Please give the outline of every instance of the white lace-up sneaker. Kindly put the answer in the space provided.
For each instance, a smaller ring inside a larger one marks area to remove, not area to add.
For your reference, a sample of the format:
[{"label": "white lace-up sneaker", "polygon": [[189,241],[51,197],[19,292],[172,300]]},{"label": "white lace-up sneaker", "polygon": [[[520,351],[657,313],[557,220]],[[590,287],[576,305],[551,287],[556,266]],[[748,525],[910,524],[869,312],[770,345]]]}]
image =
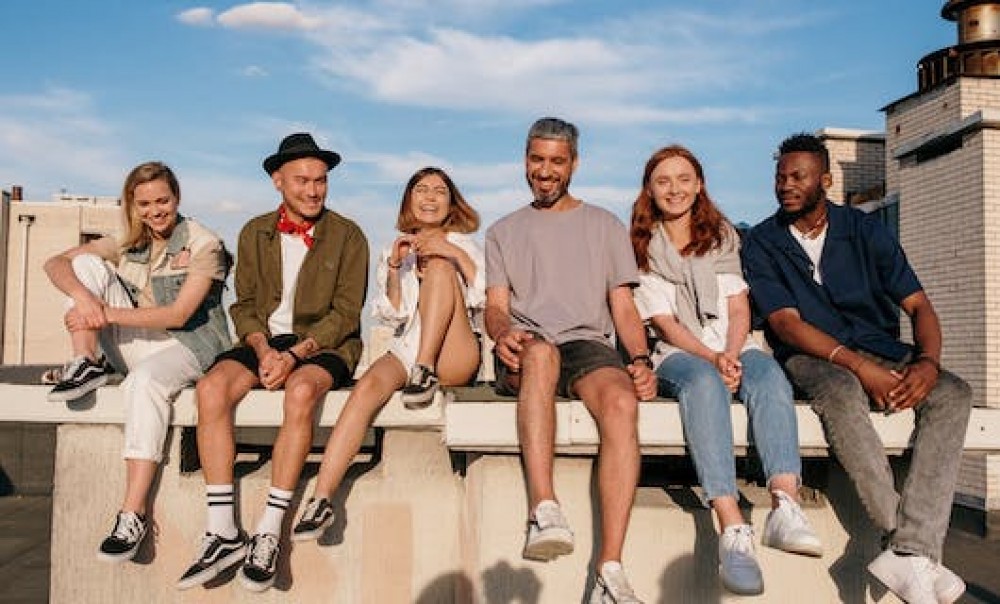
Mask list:
[{"label": "white lace-up sneaker", "polygon": [[934,583],[934,588],[939,604],[952,604],[959,599],[966,590],[966,584],[959,576],[942,564],[938,563],[937,568],[938,573]]},{"label": "white lace-up sneaker", "polygon": [[756,556],[754,546],[754,533],[752,528],[745,524],[728,526],[719,537],[719,574],[724,587],[731,592],[742,595],[757,595],[762,593],[764,589],[762,575]]},{"label": "white lace-up sneaker", "polygon": [[798,503],[787,493],[780,491],[773,492],[778,499],[778,507],[769,512],[765,524],[762,539],[762,545],[792,553],[818,557],[822,556],[823,551],[822,544],[809,523],[807,518]]},{"label": "white lace-up sneaker", "polygon": [[888,548],[868,565],[868,570],[890,590],[908,604],[939,604],[935,587],[935,583],[939,576],[937,564],[925,556],[915,555],[900,555]]},{"label": "white lace-up sneaker", "polygon": [[571,553],[574,548],[574,537],[571,529],[557,502],[548,500],[539,503],[528,523],[528,531],[526,543],[523,552],[523,557],[530,560],[549,561],[559,556]]},{"label": "white lace-up sneaker", "polygon": [[596,582],[590,597],[590,604],[642,604],[634,592],[622,567],[621,563],[616,561],[608,561],[603,564],[597,574]]}]

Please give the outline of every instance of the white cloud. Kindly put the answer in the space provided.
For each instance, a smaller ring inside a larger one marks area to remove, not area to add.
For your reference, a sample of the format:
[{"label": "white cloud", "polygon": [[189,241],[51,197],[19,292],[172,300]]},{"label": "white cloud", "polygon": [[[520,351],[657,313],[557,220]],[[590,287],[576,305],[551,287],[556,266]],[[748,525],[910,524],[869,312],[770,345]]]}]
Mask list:
[{"label": "white cloud", "polygon": [[116,195],[122,177],[123,155],[117,144],[120,138],[111,125],[97,115],[89,95],[69,88],[51,88],[39,93],[0,96],[0,166],[4,167],[4,176],[25,187],[26,198],[44,199],[64,188],[71,193]]},{"label": "white cloud", "polygon": [[[623,26],[609,26],[604,30],[567,37],[551,37],[534,40],[506,35],[485,35],[453,27],[408,30],[400,35],[343,36],[327,35],[326,28],[312,32],[308,38],[323,50],[315,59],[320,71],[330,74],[334,83],[355,82],[376,99],[393,104],[509,114],[533,113],[548,109],[591,121],[607,123],[722,123],[758,120],[760,109],[678,103],[702,93],[725,90],[753,79],[755,55],[738,48],[749,34],[709,37],[690,29],[685,36],[625,38]],[[703,27],[703,21],[691,20]]]},{"label": "white cloud", "polygon": [[280,29],[298,32],[319,49],[312,61],[319,75],[331,86],[352,88],[379,101],[397,105],[511,115],[551,111],[596,123],[619,124],[673,124],[755,122],[765,113],[761,108],[702,103],[697,99],[744,85],[757,85],[768,60],[759,50],[759,39],[824,18],[816,11],[775,19],[772,8],[736,9],[730,11],[662,8],[621,11],[621,18],[586,21],[570,35],[556,28],[542,30],[562,33],[532,38],[530,33],[485,33],[504,30],[495,19],[503,15],[532,15],[530,11],[569,2],[565,0],[485,0],[473,3],[462,0],[378,0],[360,4],[337,2],[258,2],[236,5],[217,16],[217,23],[230,28]]},{"label": "white cloud", "polygon": [[265,69],[259,66],[255,65],[251,65],[243,68],[241,72],[243,76],[253,78],[263,77],[267,77],[269,74]]},{"label": "white cloud", "polygon": [[183,11],[177,15],[178,21],[185,24],[195,26],[212,26],[214,18],[214,10],[203,7],[198,7]]},{"label": "white cloud", "polygon": [[293,4],[280,2],[255,2],[234,7],[219,14],[217,18],[218,23],[226,27],[243,29],[309,30],[314,29],[322,25],[322,20],[305,14]]}]

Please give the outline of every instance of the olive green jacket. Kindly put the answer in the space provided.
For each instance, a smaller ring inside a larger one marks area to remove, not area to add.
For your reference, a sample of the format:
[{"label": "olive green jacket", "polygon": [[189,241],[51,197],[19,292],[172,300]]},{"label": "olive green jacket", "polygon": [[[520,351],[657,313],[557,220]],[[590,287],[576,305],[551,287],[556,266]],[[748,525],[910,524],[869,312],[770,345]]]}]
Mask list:
[{"label": "olive green jacket", "polygon": [[[357,224],[325,208],[314,229],[314,244],[305,256],[296,283],[293,317],[293,331],[301,338],[314,338],[322,351],[337,353],[353,372],[361,356],[360,315],[366,296],[369,254],[367,240]],[[277,231],[278,212],[274,211],[251,219],[243,228],[239,236],[234,282],[237,300],[229,309],[238,338],[242,343],[249,334],[259,332],[271,337],[267,320],[281,302],[282,272],[280,235]]]}]

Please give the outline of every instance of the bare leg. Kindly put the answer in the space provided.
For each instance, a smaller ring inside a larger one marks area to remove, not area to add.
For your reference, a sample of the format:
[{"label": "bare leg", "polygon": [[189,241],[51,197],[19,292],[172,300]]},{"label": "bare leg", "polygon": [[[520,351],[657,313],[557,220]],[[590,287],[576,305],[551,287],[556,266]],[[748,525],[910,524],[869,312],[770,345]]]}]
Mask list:
[{"label": "bare leg", "polygon": [[96,362],[97,356],[98,336],[98,332],[94,330],[81,330],[79,331],[73,331],[69,332],[73,354],[74,357],[84,356]]},{"label": "bare leg", "polygon": [[316,408],[333,385],[332,376],[317,365],[304,365],[293,371],[285,383],[284,410],[284,417],[273,447],[271,486],[290,491],[295,488],[312,442],[313,428],[313,418]]},{"label": "bare leg", "polygon": [[577,380],[573,387],[595,419],[601,437],[597,465],[597,481],[601,520],[601,544],[597,568],[607,561],[620,561],[639,476],[640,458],[637,429],[638,405],[630,376],[620,369],[605,367],[594,371]]},{"label": "bare leg", "polygon": [[458,277],[456,269],[452,263],[442,258],[431,258],[423,269],[418,301],[418,311],[420,316],[421,336],[416,363],[433,368],[440,355],[444,342],[458,312],[465,314],[464,303],[457,281]]},{"label": "bare leg", "polygon": [[396,390],[404,384],[406,376],[403,366],[393,354],[386,354],[373,363],[355,385],[336,424],[327,441],[314,492],[315,497],[329,499],[342,480],[353,459],[360,449],[364,436],[376,415]]},{"label": "bare leg", "polygon": [[257,377],[240,363],[230,360],[223,360],[213,367],[196,385],[198,411],[197,442],[206,485],[233,484],[233,464],[235,460],[233,413],[236,406],[258,382]]},{"label": "bare leg", "polygon": [[711,506],[717,517],[720,527],[720,532],[733,525],[746,524],[738,505],[738,501],[735,497],[728,495],[724,495],[711,500]]},{"label": "bare leg", "polygon": [[773,491],[780,491],[785,493],[791,497],[794,501],[799,502],[799,477],[794,474],[782,474],[773,476],[770,480],[768,485],[772,493],[772,509],[777,509],[779,500]]},{"label": "bare leg", "polygon": [[157,463],[151,460],[128,458],[126,462],[126,490],[122,510],[135,512],[143,516],[147,510],[147,498],[158,467]]},{"label": "bare leg", "polygon": [[533,511],[542,500],[555,500],[553,481],[553,468],[555,429],[555,391],[559,375],[560,357],[558,350],[554,345],[539,339],[525,341],[525,347],[521,355],[521,364],[519,398],[517,409],[517,427],[528,487],[529,507]]},{"label": "bare leg", "polygon": [[[467,384],[475,374],[480,364],[481,352],[479,343],[470,325],[463,295],[455,276],[449,281],[454,303],[450,320],[444,326],[446,330],[437,355],[431,363],[436,369],[442,384],[447,386]],[[421,350],[424,346],[423,342],[427,331],[427,324],[421,323]],[[420,362],[419,354],[417,361]]]}]

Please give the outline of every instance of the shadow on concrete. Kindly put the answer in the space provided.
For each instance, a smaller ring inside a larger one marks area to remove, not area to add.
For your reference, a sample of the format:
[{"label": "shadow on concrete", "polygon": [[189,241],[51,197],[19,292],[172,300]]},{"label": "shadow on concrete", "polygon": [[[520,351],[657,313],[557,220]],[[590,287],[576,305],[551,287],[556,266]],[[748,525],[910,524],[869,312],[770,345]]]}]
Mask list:
[{"label": "shadow on concrete", "polygon": [[[538,604],[542,588],[542,583],[534,571],[526,567],[514,568],[506,561],[500,561],[482,572],[482,580],[487,604]],[[466,600],[459,599],[455,602],[473,601],[472,599]]]}]

